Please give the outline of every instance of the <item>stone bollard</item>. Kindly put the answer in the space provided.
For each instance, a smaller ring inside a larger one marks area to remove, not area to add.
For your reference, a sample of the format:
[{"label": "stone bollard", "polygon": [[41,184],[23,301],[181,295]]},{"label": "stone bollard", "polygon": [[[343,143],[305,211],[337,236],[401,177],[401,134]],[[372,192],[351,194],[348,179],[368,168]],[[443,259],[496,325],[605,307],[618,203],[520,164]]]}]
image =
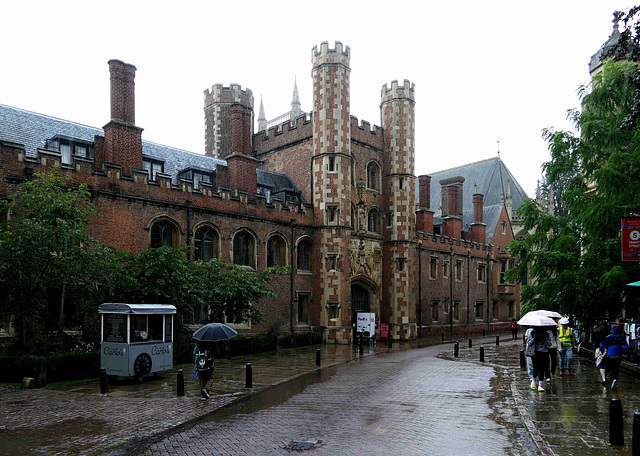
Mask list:
[{"label": "stone bollard", "polygon": [[520,350],[520,368],[525,370],[526,366],[525,354],[524,350]]},{"label": "stone bollard", "polygon": [[613,446],[624,446],[623,421],[623,416],[622,405],[620,399],[615,398],[610,401],[610,429],[609,444]]},{"label": "stone bollard", "polygon": [[480,362],[484,362],[484,347],[480,347]]},{"label": "stone bollard", "polygon": [[248,388],[252,388],[252,367],[251,363],[247,363],[246,366],[246,378],[245,387]]},{"label": "stone bollard", "polygon": [[496,337],[496,346],[498,346],[500,342],[500,337],[498,334]]},{"label": "stone bollard", "polygon": [[640,456],[640,412],[636,411],[634,414],[632,434],[632,456]]},{"label": "stone bollard", "polygon": [[459,344],[457,340],[454,345],[454,357],[457,358],[459,357]]},{"label": "stone bollard", "polygon": [[179,369],[177,373],[177,397],[181,397],[185,395],[184,376],[183,369]]},{"label": "stone bollard", "polygon": [[30,377],[25,377],[22,379],[21,388],[24,389],[32,389],[36,387],[36,383],[34,378]]},{"label": "stone bollard", "polygon": [[469,338],[468,343],[469,348],[472,348],[473,344],[472,340],[473,339]]},{"label": "stone bollard", "polygon": [[100,370],[100,393],[103,394],[107,394],[108,392],[108,379],[105,367]]},{"label": "stone bollard", "polygon": [[316,366],[321,366],[321,354],[320,349],[317,349],[316,352]]}]

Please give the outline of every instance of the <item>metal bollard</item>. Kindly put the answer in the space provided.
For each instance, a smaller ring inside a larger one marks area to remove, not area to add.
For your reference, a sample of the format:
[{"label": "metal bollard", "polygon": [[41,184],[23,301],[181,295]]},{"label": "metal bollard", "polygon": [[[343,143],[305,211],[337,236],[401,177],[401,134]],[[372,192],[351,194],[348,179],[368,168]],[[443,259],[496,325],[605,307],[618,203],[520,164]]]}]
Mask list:
[{"label": "metal bollard", "polygon": [[610,401],[610,429],[609,444],[613,446],[624,446],[623,421],[623,416],[622,405],[620,399],[615,398]]},{"label": "metal bollard", "polygon": [[245,387],[248,388],[252,388],[252,367],[251,363],[247,363],[246,366],[246,376]]},{"label": "metal bollard", "polygon": [[444,343],[445,339],[445,334],[443,333],[441,333],[441,343]]},{"label": "metal bollard", "polygon": [[360,333],[359,338],[359,354],[362,355],[363,353],[363,333]]},{"label": "metal bollard", "polygon": [[388,348],[391,349],[393,344],[393,340],[391,334],[389,334],[388,341]]},{"label": "metal bollard", "polygon": [[316,366],[321,366],[321,354],[320,349],[317,349],[316,352]]},{"label": "metal bollard", "polygon": [[480,347],[480,362],[484,362],[484,347]]},{"label": "metal bollard", "polygon": [[182,369],[179,369],[177,373],[177,397],[181,397],[185,395],[184,382],[184,374]]},{"label": "metal bollard", "polygon": [[500,338],[498,334],[496,337],[496,345],[498,346],[500,342],[499,340]]},{"label": "metal bollard", "polygon": [[472,340],[473,339],[469,338],[468,343],[469,348],[472,348],[473,345]]},{"label": "metal bollard", "polygon": [[482,332],[483,338],[486,334],[486,330],[484,328]]},{"label": "metal bollard", "polygon": [[100,393],[103,394],[107,394],[108,392],[108,379],[106,371],[106,369],[102,368],[100,372]]},{"label": "metal bollard", "polygon": [[457,340],[454,345],[454,357],[457,358],[459,357],[459,344]]},{"label": "metal bollard", "polygon": [[640,412],[636,411],[634,414],[632,434],[632,456],[640,456]]},{"label": "metal bollard", "polygon": [[526,366],[525,354],[524,350],[520,350],[520,368],[525,370]]}]

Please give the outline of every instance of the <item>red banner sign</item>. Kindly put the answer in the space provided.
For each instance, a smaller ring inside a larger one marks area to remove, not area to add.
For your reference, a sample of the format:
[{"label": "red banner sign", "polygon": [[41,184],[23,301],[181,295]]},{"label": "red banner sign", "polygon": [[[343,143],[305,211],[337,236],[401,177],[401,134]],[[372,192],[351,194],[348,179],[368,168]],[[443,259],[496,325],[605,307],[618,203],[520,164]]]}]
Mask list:
[{"label": "red banner sign", "polygon": [[621,233],[622,243],[622,261],[640,261],[640,217],[630,217],[626,218],[622,218],[622,229]]},{"label": "red banner sign", "polygon": [[381,338],[385,339],[389,337],[389,325],[387,324],[384,324],[380,325],[380,338]]}]

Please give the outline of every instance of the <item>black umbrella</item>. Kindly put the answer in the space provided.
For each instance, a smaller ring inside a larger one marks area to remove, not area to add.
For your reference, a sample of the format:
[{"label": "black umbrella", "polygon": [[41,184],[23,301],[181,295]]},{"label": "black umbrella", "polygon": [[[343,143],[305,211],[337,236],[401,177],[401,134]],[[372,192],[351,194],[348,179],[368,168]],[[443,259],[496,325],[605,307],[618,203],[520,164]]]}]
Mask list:
[{"label": "black umbrella", "polygon": [[209,341],[211,342],[230,339],[237,335],[237,331],[225,324],[219,323],[211,323],[203,326],[194,332],[192,338],[199,341]]}]

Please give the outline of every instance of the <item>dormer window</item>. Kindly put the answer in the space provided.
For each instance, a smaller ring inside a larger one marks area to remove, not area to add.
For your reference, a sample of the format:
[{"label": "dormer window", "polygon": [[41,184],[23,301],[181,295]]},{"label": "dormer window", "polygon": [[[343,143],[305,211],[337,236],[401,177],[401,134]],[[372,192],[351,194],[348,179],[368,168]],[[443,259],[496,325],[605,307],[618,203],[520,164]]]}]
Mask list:
[{"label": "dormer window", "polygon": [[147,170],[149,174],[149,181],[156,181],[156,177],[157,173],[164,173],[164,162],[157,160],[143,157],[143,169]]},{"label": "dormer window", "polygon": [[61,155],[61,162],[65,165],[71,165],[73,157],[92,159],[94,158],[94,148],[93,143],[86,141],[61,135],[57,135],[52,138],[46,140],[45,145],[46,149],[59,151]]},{"label": "dormer window", "polygon": [[187,169],[178,173],[178,177],[189,180],[193,180],[193,188],[197,190],[200,186],[200,182],[203,182],[212,185],[214,181],[213,172],[207,172],[202,170],[192,169]]}]

